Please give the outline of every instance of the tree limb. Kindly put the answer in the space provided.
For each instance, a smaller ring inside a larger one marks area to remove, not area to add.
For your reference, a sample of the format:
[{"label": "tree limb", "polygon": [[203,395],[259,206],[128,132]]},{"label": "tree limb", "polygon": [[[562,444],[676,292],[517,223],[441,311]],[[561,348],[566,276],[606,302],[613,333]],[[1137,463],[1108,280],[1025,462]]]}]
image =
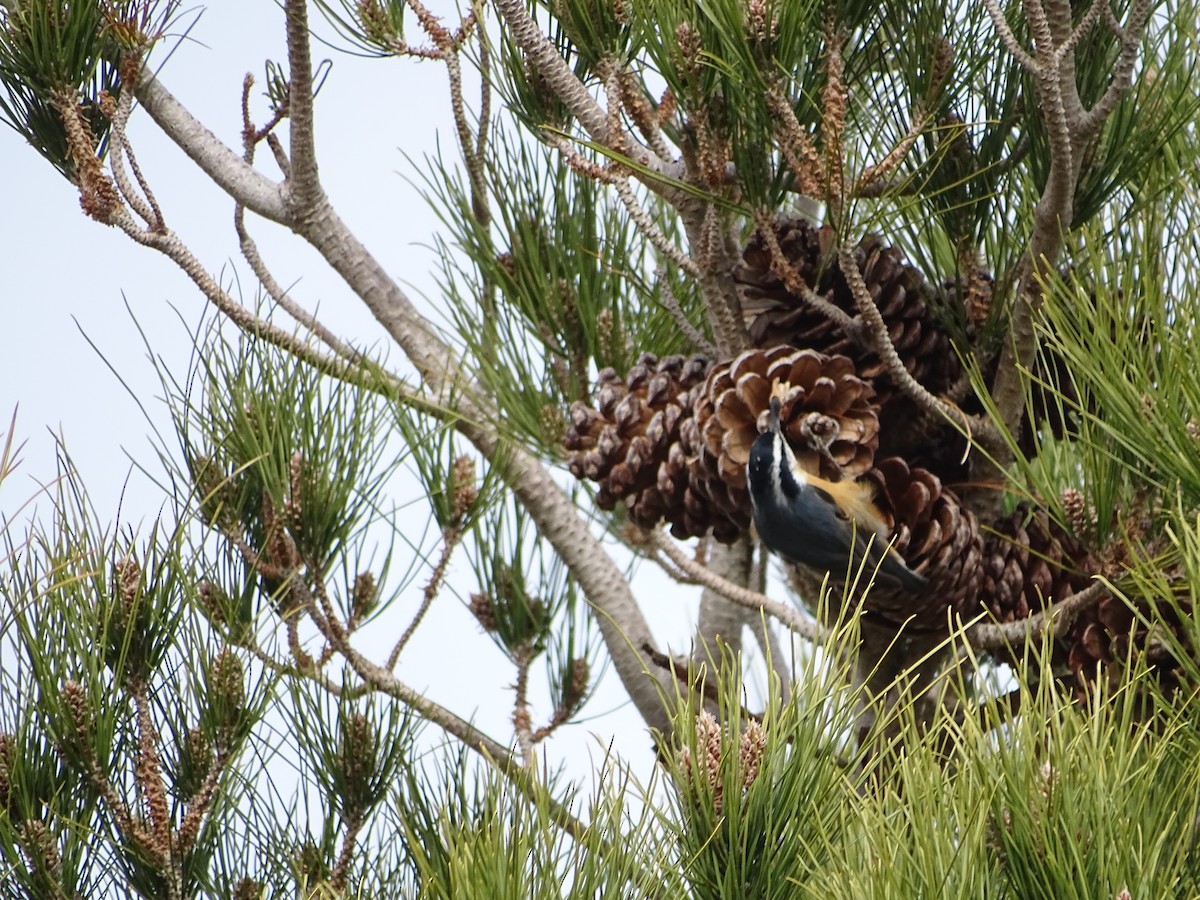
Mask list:
[{"label": "tree limb", "polygon": [[1112,592],[1105,582],[1097,580],[1087,587],[1052,605],[1035,615],[1008,623],[980,623],[967,629],[967,638],[973,648],[981,650],[994,650],[1027,645],[1047,634],[1053,635],[1057,630],[1069,627],[1080,614]]},{"label": "tree limb", "polygon": [[779,620],[786,627],[802,637],[815,643],[823,641],[827,636],[824,628],[818,623],[805,616],[793,607],[775,601],[765,595],[734,583],[712,571],[683,552],[667,534],[658,529],[647,533],[651,546],[665,554],[674,565],[701,584],[715,591],[732,602],[749,609],[759,611]]},{"label": "tree limb", "polygon": [[195,118],[162,84],[149,69],[144,69],[135,90],[138,101],[164,133],[210,178],[229,196],[256,214],[282,225],[290,225],[280,186],[255,170]]}]

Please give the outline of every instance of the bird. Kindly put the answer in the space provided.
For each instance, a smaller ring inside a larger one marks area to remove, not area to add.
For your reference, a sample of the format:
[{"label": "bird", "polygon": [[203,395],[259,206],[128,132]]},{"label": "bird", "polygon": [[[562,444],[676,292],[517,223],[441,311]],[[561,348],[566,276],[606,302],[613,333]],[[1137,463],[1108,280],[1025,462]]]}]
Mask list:
[{"label": "bird", "polygon": [[781,400],[771,397],[767,430],[758,435],[750,450],[747,472],[754,522],[760,538],[769,549],[788,560],[837,577],[864,569],[868,576],[873,574],[878,587],[917,593],[928,585],[928,578],[910,569],[894,548],[889,547],[890,529],[874,502],[871,487],[849,480],[831,482],[809,473],[799,465],[780,424]]}]

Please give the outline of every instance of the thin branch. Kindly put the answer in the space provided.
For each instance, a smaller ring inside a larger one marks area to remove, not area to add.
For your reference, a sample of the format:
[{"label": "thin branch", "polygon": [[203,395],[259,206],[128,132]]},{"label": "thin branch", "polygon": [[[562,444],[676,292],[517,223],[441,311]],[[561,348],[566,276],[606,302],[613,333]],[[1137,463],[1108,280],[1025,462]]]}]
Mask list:
[{"label": "thin branch", "polygon": [[873,186],[886,184],[893,170],[903,161],[929,124],[930,118],[929,114],[918,111],[905,135],[887,155],[877,163],[866,167],[859,176],[852,190],[853,196],[864,196]]},{"label": "thin branch", "polygon": [[660,268],[655,271],[655,282],[661,304],[671,316],[676,324],[697,350],[713,359],[719,357],[719,350],[687,317],[674,294],[666,277],[665,269]]},{"label": "thin branch", "polygon": [[692,204],[682,217],[686,233],[700,271],[697,280],[718,349],[723,356],[733,356],[745,348],[749,338],[741,318],[736,289],[731,276],[733,264],[727,253],[716,208],[712,203]]},{"label": "thin branch", "polygon": [[344,891],[355,851],[358,846],[358,835],[364,824],[364,817],[362,813],[356,810],[348,815],[344,823],[343,845],[330,876],[330,885],[336,895]]},{"label": "thin branch", "polygon": [[767,248],[771,258],[771,269],[783,282],[789,292],[799,297],[811,308],[823,315],[851,340],[860,345],[866,344],[863,324],[836,305],[817,294],[803,279],[784,253],[780,244],[772,222],[764,210],[756,219],[758,232]]},{"label": "thin branch", "polygon": [[646,96],[638,79],[627,68],[620,73],[620,88],[622,105],[656,156],[664,162],[675,163],[677,156],[668,144],[664,135],[657,115]]},{"label": "thin branch", "polygon": [[1023,646],[1048,634],[1053,636],[1058,630],[1070,627],[1079,615],[1112,592],[1105,582],[1097,580],[1087,587],[1050,606],[1033,616],[1007,623],[981,623],[970,627],[967,631],[967,639],[972,647],[979,650],[992,650]]},{"label": "thin branch", "polygon": [[216,794],[219,779],[231,756],[228,748],[222,740],[203,782],[189,801],[176,838],[176,849],[182,859],[193,850],[200,828]]},{"label": "thin branch", "polygon": [[182,896],[182,874],[179,862],[172,851],[172,837],[170,807],[159,754],[160,737],[153,723],[147,685],[141,677],[131,678],[129,689],[134,702],[137,737],[136,742],[136,768],[135,781],[146,803],[148,828],[151,845],[147,847],[166,882],[168,898],[174,899]]},{"label": "thin branch", "polygon": [[[478,44],[479,51],[480,97],[475,153],[477,159],[487,158],[491,115],[492,78],[491,71],[492,66],[490,45],[485,35],[481,34]],[[482,17],[482,0],[474,0],[474,13],[477,20]]]},{"label": "thin branch", "polygon": [[533,767],[536,761],[533,750],[534,746],[532,723],[528,700],[528,683],[529,669],[533,656],[528,647],[521,647],[515,655],[515,663],[517,670],[517,678],[514,689],[514,702],[512,718],[520,756],[526,767]]},{"label": "thin branch", "polygon": [[690,256],[666,236],[634,196],[628,177],[617,177],[609,181],[638,230],[663,255],[690,277],[697,279],[701,276],[700,268]]},{"label": "thin branch", "polygon": [[[512,38],[544,80],[550,91],[559,98],[592,138],[605,146],[615,146],[620,136],[610,133],[610,119],[608,114],[592,96],[531,17],[525,0],[495,0],[495,7],[511,32]],[[626,149],[631,159],[639,165],[657,172],[662,171],[662,162],[651,155],[644,147],[628,142]]]},{"label": "thin branch", "polygon": [[778,620],[787,628],[803,638],[814,643],[821,643],[827,636],[824,627],[804,616],[794,607],[779,603],[765,595],[734,583],[712,571],[683,552],[665,532],[655,530],[647,533],[650,544],[668,557],[672,563],[699,583],[715,591],[732,602],[752,610],[760,611]]},{"label": "thin branch", "polygon": [[[109,158],[113,179],[124,200],[143,220],[151,230],[162,230],[165,226],[162,213],[153,194],[138,165],[127,135],[126,129],[134,100],[132,91],[122,91],[117,101],[111,120]],[[122,72],[132,79],[137,77],[138,60],[131,55],[124,58],[121,63]],[[130,183],[125,168],[126,158],[140,188],[140,194]]]},{"label": "thin branch", "polygon": [[944,417],[952,422],[961,423],[969,440],[976,431],[980,441],[988,444],[999,439],[992,424],[984,420],[973,419],[955,405],[933,395],[910,374],[900,358],[890,337],[887,326],[866,285],[852,248],[846,243],[839,248],[840,268],[854,297],[861,316],[872,339],[872,346],[886,367],[889,375],[902,392],[927,414]]},{"label": "thin branch", "polygon": [[[318,318],[292,299],[286,290],[278,283],[261,257],[255,241],[251,238],[245,225],[245,207],[239,203],[234,208],[234,221],[241,251],[261,285],[273,302],[283,309],[296,321],[322,341],[338,356],[350,363],[362,362],[362,355],[332,333]],[[262,128],[255,128],[249,117],[248,98],[253,79],[248,73],[243,80],[242,110],[243,114],[243,157],[248,164],[253,164],[258,143],[270,135],[272,129],[282,118],[282,113],[277,111],[270,122]]]},{"label": "thin branch", "polygon": [[1009,25],[1003,11],[996,0],[982,0],[984,7],[992,21],[993,25],[1002,44],[1006,50],[1020,66],[1023,70],[1030,74],[1036,74],[1038,66],[1034,59],[1024,49]]},{"label": "thin branch", "polygon": [[[1153,6],[1153,0],[1138,0],[1130,11],[1128,27],[1121,28],[1107,3],[1103,3],[1106,22],[1123,45],[1122,50],[1114,67],[1112,80],[1101,97],[1076,126],[1081,140],[1087,140],[1099,132],[1105,122],[1127,93],[1132,84],[1132,74],[1141,40]],[[1098,5],[1102,0],[1095,0]]]},{"label": "thin branch", "polygon": [[[452,37],[444,28],[429,21],[429,16],[420,19],[427,32],[441,51],[441,59],[445,63],[449,82],[451,101],[451,110],[460,149],[471,187],[471,199],[472,211],[480,226],[487,226],[490,218],[487,184],[484,172],[484,156],[480,151],[483,140],[482,133],[477,137],[472,134],[467,118],[466,105],[464,100],[462,75],[457,46]],[[481,118],[480,128],[486,127],[486,120]]]},{"label": "thin branch", "polygon": [[286,23],[289,75],[289,122],[291,171],[287,181],[289,205],[298,210],[311,209],[323,194],[319,178],[315,146],[313,79],[306,0],[286,0],[284,7]]},{"label": "thin branch", "polygon": [[388,657],[386,666],[390,670],[394,670],[402,651],[417,629],[431,606],[439,591],[452,555],[461,539],[461,529],[449,528],[445,532],[442,552],[438,561],[434,568],[429,581],[424,588],[422,602],[410,623],[397,641]]},{"label": "thin branch", "polygon": [[768,87],[767,98],[768,104],[777,121],[777,138],[782,152],[797,181],[797,188],[801,194],[814,198],[820,197],[822,191],[821,186],[825,179],[825,167],[820,155],[804,127],[800,123],[791,104],[786,95],[781,82],[777,80]]},{"label": "thin branch", "polygon": [[[212,278],[177,235],[172,231],[150,232],[142,229],[126,210],[116,210],[110,222],[138,243],[159,251],[176,263],[218,310],[244,332],[263,339],[319,370],[351,383],[362,383],[364,371],[360,368],[351,366],[343,360],[322,353],[293,334],[256,316],[227,294]],[[391,386],[405,394],[409,392],[398,380],[391,380]]]}]

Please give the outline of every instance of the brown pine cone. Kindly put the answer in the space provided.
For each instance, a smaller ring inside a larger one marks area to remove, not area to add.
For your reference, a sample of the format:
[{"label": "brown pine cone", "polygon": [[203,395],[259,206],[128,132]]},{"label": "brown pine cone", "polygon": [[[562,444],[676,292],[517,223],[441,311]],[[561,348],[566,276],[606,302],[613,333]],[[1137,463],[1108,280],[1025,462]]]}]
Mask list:
[{"label": "brown pine cone", "polygon": [[778,384],[788,386],[782,396],[781,422],[800,464],[830,480],[856,476],[870,466],[878,440],[878,424],[871,402],[872,388],[854,374],[854,365],[848,358],[778,346],[769,350],[747,350],[729,363],[713,368],[698,394],[693,417],[681,429],[681,450],[690,460],[690,480],[683,503],[690,516],[685,523],[673,522],[676,535],[700,535],[700,525],[733,525],[713,531],[719,540],[733,540],[748,526],[751,512],[745,472],[750,449],[758,434],[772,394]]},{"label": "brown pine cone", "polygon": [[876,504],[892,524],[896,550],[909,567],[929,579],[929,585],[917,595],[897,590],[874,589],[866,601],[866,610],[897,624],[912,620],[912,627],[928,631],[946,630],[949,624],[948,611],[965,616],[974,612],[983,575],[983,542],[974,513],[962,505],[955,493],[944,486],[936,475],[924,469],[911,467],[900,457],[890,457],[878,461],[864,478],[876,486]]},{"label": "brown pine cone", "polygon": [[1024,618],[1087,587],[1095,567],[1086,548],[1042,510],[1031,510],[1028,504],[1022,503],[1013,514],[997,523],[984,542],[981,603],[998,622],[1008,622]]},{"label": "brown pine cone", "polygon": [[[828,318],[814,311],[802,299],[791,292],[776,270],[771,249],[760,231],[756,231],[743,251],[742,262],[735,267],[732,274],[738,290],[743,315],[752,343],[760,348],[783,344],[833,353],[851,354],[853,350],[846,335],[842,334]],[[836,247],[833,232],[826,227],[818,229],[803,219],[780,216],[775,223],[774,234],[785,259],[800,280],[819,293],[827,291],[831,285],[830,268],[836,264]]]},{"label": "brown pine cone", "polygon": [[1160,688],[1170,694],[1191,682],[1177,656],[1181,653],[1192,659],[1196,659],[1196,651],[1182,617],[1192,618],[1193,603],[1182,598],[1157,603],[1152,611],[1144,604],[1139,604],[1138,614],[1121,598],[1109,595],[1084,611],[1059,642],[1059,649],[1065,652],[1066,661],[1076,679],[1076,690],[1084,697],[1099,677],[1111,688],[1117,687],[1130,668],[1144,665],[1150,669]]},{"label": "brown pine cone", "polygon": [[661,465],[671,466],[671,448],[678,443],[680,423],[691,417],[694,391],[704,379],[710,365],[703,358],[675,356],[660,360],[647,353],[622,379],[612,368],[601,371],[595,408],[578,401],[570,406],[570,422],[563,441],[572,475],[600,483],[596,501],[601,508],[612,510],[618,501],[630,499],[630,514],[639,525],[653,525],[668,512],[674,512],[670,497],[658,497]]},{"label": "brown pine cone", "polygon": [[[928,305],[934,293],[921,272],[906,263],[898,248],[886,246],[879,235],[867,235],[854,252],[864,280],[888,327],[889,335],[903,364],[916,380],[934,394],[945,393],[963,372],[946,332]],[[860,376],[872,381],[882,405],[895,389],[876,353],[857,344],[820,311],[792,292],[777,273],[768,242],[757,232],[743,251],[743,261],[733,271],[751,341],[760,348],[780,344],[849,356],[857,363]],[[859,313],[853,295],[837,264],[835,236],[828,227],[818,229],[801,219],[779,219],[773,230],[786,262],[813,291],[856,319]]]}]

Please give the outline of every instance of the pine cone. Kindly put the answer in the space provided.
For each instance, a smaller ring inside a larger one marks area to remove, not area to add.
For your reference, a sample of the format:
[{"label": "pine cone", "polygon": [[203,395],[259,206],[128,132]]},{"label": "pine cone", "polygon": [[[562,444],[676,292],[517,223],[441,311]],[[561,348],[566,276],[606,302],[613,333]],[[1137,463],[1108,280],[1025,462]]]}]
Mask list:
[{"label": "pine cone", "polygon": [[1193,660],[1197,652],[1189,636],[1189,628],[1182,619],[1193,615],[1193,605],[1185,599],[1158,602],[1153,610],[1141,603],[1137,614],[1123,599],[1109,595],[1086,610],[1073,624],[1059,644],[1075,677],[1077,690],[1081,697],[1087,694],[1097,678],[1103,677],[1110,688],[1117,687],[1130,666],[1145,665],[1151,670],[1160,688],[1170,694],[1190,682],[1177,655],[1181,652]]},{"label": "pine cone", "polygon": [[[845,355],[854,352],[847,336],[839,332],[833,322],[810,308],[805,302],[790,291],[773,266],[772,253],[761,232],[756,231],[743,251],[743,260],[733,271],[733,279],[738,285],[742,311],[752,343],[760,348],[783,344]],[[774,233],[784,257],[801,281],[820,293],[830,288],[829,268],[837,263],[833,231],[827,228],[817,229],[805,220],[780,217],[775,224]]]},{"label": "pine cone", "polygon": [[910,568],[926,576],[931,583],[918,595],[897,590],[874,589],[866,600],[867,610],[897,624],[911,620],[914,628],[930,631],[944,630],[949,626],[948,611],[964,616],[972,614],[977,603],[983,575],[983,543],[975,515],[930,471],[910,466],[900,457],[879,460],[864,478],[876,486],[876,504],[893,525],[894,547]]},{"label": "pine cone", "polygon": [[[915,379],[935,395],[946,392],[963,371],[947,334],[928,305],[934,293],[922,274],[906,262],[898,249],[886,246],[879,235],[867,235],[854,251],[863,278],[888,327],[889,335],[902,362]],[[856,344],[822,313],[812,308],[803,298],[792,293],[774,270],[771,250],[760,232],[755,234],[743,252],[743,261],[733,271],[752,343],[760,347],[782,344],[849,356],[857,363],[859,375],[873,383],[882,406],[895,389],[876,353]],[[779,219],[773,229],[787,263],[793,267],[798,277],[815,292],[854,318],[859,314],[851,291],[837,264],[835,237],[829,228],[816,229],[802,219]]]},{"label": "pine cone", "polygon": [[595,409],[578,400],[570,409],[570,423],[563,441],[572,475],[598,482],[597,503],[603,509],[612,510],[619,500],[628,500],[630,517],[641,526],[653,526],[665,515],[682,513],[677,509],[679,490],[672,488],[665,497],[658,494],[662,467],[678,474],[679,453],[671,450],[678,445],[680,424],[692,415],[693,396],[710,366],[700,357],[671,356],[660,361],[647,353],[622,379],[612,368],[600,373]]},{"label": "pine cone", "polygon": [[1023,502],[1011,516],[997,523],[984,544],[981,602],[998,622],[1008,622],[1025,618],[1087,587],[1095,567],[1086,548],[1041,510],[1032,510]]},{"label": "pine cone", "polygon": [[781,421],[800,464],[832,481],[859,474],[871,464],[878,440],[878,423],[871,404],[872,388],[854,374],[854,365],[848,358],[779,346],[770,350],[748,350],[729,363],[713,368],[697,396],[693,418],[681,427],[681,450],[690,460],[690,480],[683,503],[689,517],[683,522],[673,522],[677,536],[702,534],[711,525],[718,540],[732,541],[750,524],[750,504],[745,475],[750,449],[757,436],[773,390],[782,383],[789,387],[782,397]]}]

